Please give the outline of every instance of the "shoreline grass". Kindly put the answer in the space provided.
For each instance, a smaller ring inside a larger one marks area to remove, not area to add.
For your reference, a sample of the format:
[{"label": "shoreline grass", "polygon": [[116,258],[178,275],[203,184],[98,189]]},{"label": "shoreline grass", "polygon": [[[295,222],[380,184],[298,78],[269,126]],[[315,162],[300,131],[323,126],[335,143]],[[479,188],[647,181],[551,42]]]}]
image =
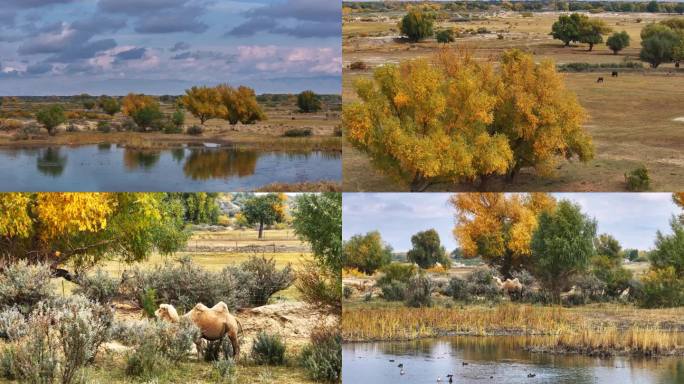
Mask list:
[{"label": "shoreline grass", "polygon": [[406,341],[427,338],[453,336],[549,336],[540,338],[531,338],[525,342],[524,349],[534,352],[557,354],[576,354],[606,356],[613,355],[635,355],[640,356],[679,355],[684,356],[684,332],[666,321],[654,320],[648,324],[635,322],[627,323],[603,318],[569,308],[507,303],[491,307],[479,306],[415,308],[401,307],[383,307],[355,306],[351,308],[344,307],[341,326],[344,342]]}]

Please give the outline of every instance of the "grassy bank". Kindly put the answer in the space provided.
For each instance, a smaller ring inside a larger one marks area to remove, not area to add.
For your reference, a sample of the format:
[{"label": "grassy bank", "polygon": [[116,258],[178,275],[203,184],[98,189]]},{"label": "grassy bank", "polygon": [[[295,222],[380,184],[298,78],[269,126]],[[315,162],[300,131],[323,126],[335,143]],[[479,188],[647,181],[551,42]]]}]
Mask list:
[{"label": "grassy bank", "polygon": [[627,306],[609,305],[596,305],[574,308],[507,303],[493,306],[478,306],[474,305],[457,307],[410,308],[388,304],[384,306],[370,305],[353,305],[344,309],[341,325],[344,340],[349,342],[364,341],[394,341],[454,335],[488,336],[497,335],[546,335],[551,337],[530,339],[525,347],[533,351],[555,353],[577,353],[595,355],[684,355],[684,336],[682,324],[684,317],[684,308],[656,310],[644,310]]}]

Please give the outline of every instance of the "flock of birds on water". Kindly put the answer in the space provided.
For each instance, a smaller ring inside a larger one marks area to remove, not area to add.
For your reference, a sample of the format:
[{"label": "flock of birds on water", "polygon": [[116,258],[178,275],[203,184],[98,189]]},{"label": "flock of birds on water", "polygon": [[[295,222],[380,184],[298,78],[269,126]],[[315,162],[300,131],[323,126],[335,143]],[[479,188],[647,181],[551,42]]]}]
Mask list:
[{"label": "flock of birds on water", "polygon": [[[442,383],[444,382],[453,383],[453,374],[449,374],[445,375],[444,381],[441,376],[437,376],[437,383]],[[407,373],[404,369],[404,363],[400,363],[396,366],[400,369],[400,375],[404,375]],[[532,378],[536,377],[536,373],[528,373],[526,378]],[[465,366],[469,365],[469,363],[464,361],[463,361],[461,366]],[[395,362],[395,360],[389,360],[391,363]],[[493,376],[490,376],[490,379],[493,379]]]}]

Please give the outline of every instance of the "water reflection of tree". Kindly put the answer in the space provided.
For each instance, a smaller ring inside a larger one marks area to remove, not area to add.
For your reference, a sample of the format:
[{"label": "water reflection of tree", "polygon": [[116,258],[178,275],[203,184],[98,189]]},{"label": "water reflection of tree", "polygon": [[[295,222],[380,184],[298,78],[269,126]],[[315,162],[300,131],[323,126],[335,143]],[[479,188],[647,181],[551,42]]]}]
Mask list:
[{"label": "water reflection of tree", "polygon": [[97,147],[99,151],[106,152],[110,150],[112,146],[112,144],[110,143],[99,143],[97,146]]},{"label": "water reflection of tree", "polygon": [[124,149],[124,164],[126,169],[130,170],[143,169],[147,170],[152,168],[158,163],[160,156],[160,151],[144,150],[134,150]]},{"label": "water reflection of tree", "polygon": [[178,163],[180,163],[185,157],[185,149],[183,148],[175,148],[171,150],[171,155],[174,160]]},{"label": "water reflection of tree", "polygon": [[185,175],[190,177],[194,180],[203,180],[236,176],[243,177],[255,174],[256,165],[259,155],[254,151],[219,149],[221,150],[203,149],[192,150],[186,161],[184,168]]},{"label": "water reflection of tree", "polygon": [[57,177],[61,175],[65,168],[67,160],[67,155],[60,155],[60,148],[49,147],[39,151],[38,155],[36,158],[36,165],[39,172],[48,176]]}]

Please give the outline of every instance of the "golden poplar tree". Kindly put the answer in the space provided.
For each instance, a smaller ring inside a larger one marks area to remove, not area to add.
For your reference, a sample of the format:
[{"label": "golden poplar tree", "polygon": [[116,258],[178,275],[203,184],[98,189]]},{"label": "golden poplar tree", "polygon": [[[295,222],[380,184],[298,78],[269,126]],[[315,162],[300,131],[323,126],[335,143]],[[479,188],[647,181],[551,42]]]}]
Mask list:
[{"label": "golden poplar tree", "polygon": [[531,55],[514,50],[506,52],[503,57],[500,71],[496,72],[489,63],[479,63],[466,51],[452,51],[444,48],[430,61],[423,59],[405,61],[397,65],[386,65],[376,69],[372,79],[356,81],[355,87],[360,101],[346,105],[343,110],[343,120],[348,140],[383,168],[394,171],[409,181],[413,191],[424,190],[430,183],[439,181],[458,182],[479,182],[484,190],[487,180],[493,176],[514,175],[523,167],[533,167],[542,174],[549,174],[560,155],[587,161],[593,157],[593,143],[582,127],[585,113],[573,94],[564,87],[563,79],[549,60],[535,65]]},{"label": "golden poplar tree", "polygon": [[202,126],[207,120],[219,117],[226,114],[225,107],[221,102],[221,99],[219,93],[216,88],[204,87],[206,86],[198,87],[195,86],[187,90],[181,101],[184,107],[194,116],[200,120]]},{"label": "golden poplar tree", "polygon": [[533,234],[537,227],[539,213],[546,211],[552,211],[557,203],[551,195],[544,193],[516,194],[492,193],[460,193],[451,197],[450,202],[456,211],[456,225],[453,231],[454,236],[459,243],[463,255],[468,258],[481,257],[489,264],[496,267],[505,277],[509,277],[512,271],[519,269],[527,264],[531,253],[530,244]]}]

